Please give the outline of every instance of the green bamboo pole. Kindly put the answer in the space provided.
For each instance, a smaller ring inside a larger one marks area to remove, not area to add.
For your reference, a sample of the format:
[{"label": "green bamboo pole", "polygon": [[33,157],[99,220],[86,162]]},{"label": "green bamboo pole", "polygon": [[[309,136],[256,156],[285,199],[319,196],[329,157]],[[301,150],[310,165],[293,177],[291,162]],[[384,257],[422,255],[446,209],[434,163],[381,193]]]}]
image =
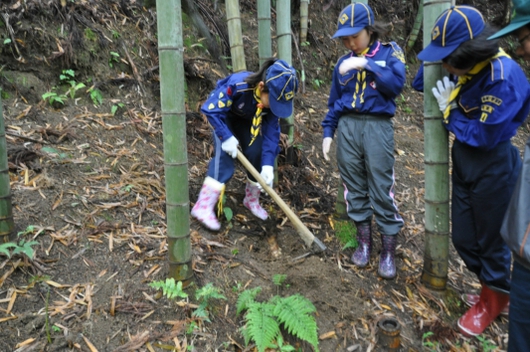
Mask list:
[{"label": "green bamboo pole", "polygon": [[[448,270],[449,226],[449,163],[448,132],[443,126],[441,113],[435,97],[432,94],[432,88],[442,76],[441,62],[424,62],[424,151],[425,173],[425,244],[424,263],[421,281],[427,287],[434,290],[442,290],[446,288]],[[428,29],[424,31],[423,43],[426,47],[431,42],[431,31],[438,16],[452,5],[451,0],[423,0],[424,12],[424,19],[423,28]]]},{"label": "green bamboo pole", "polygon": [[[287,63],[292,64],[292,46],[291,15],[291,0],[277,0],[276,4],[277,24],[276,22],[277,33],[278,57],[286,61]],[[284,120],[286,122],[283,125],[287,127],[288,143],[288,147],[291,148],[294,143],[294,117],[290,116]]]},{"label": "green bamboo pole", "polygon": [[307,41],[308,20],[308,16],[309,0],[301,0],[300,3],[300,43],[301,45]]},{"label": "green bamboo pole", "polygon": [[272,57],[272,50],[271,27],[271,13],[270,0],[257,0],[258,10],[258,34],[259,42],[258,46],[259,54],[259,62],[261,66],[266,59]]},{"label": "green bamboo pole", "polygon": [[182,35],[182,16],[180,0],[157,0],[159,65],[161,86],[160,92],[162,116],[166,197],[167,228],[169,264],[169,276],[177,281],[182,281],[184,288],[193,282],[192,256],[190,234],[189,212],[188,169],[186,134],[185,100],[183,55],[184,51]]},{"label": "green bamboo pole", "polygon": [[7,141],[6,143],[5,127],[3,115],[3,108],[1,98],[0,100],[0,244],[4,242],[9,242],[9,238],[14,230],[14,222],[12,210],[12,206],[10,188],[10,182],[8,170]]},{"label": "green bamboo pole", "polygon": [[232,72],[246,71],[246,67],[242,34],[241,19],[238,0],[226,0],[227,25],[228,27],[232,61]]},{"label": "green bamboo pole", "polygon": [[412,48],[413,48],[415,44],[420,30],[422,26],[423,20],[423,1],[420,1],[419,7],[418,10],[413,27],[410,34],[405,48],[405,53],[409,53]]}]

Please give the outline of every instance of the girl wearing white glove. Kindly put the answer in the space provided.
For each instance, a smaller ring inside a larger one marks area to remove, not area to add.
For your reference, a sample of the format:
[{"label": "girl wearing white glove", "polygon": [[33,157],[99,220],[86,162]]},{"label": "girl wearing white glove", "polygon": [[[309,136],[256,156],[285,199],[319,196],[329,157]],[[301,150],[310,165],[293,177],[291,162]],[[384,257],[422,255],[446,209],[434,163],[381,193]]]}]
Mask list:
[{"label": "girl wearing white glove", "polygon": [[[214,131],[214,153],[208,167],[208,171],[197,201],[191,211],[191,215],[208,228],[215,231],[219,230],[221,226],[214,210],[216,203],[221,201],[225,185],[234,174],[234,160],[241,151],[254,167],[261,171],[261,175],[271,188],[274,180],[273,165],[279,150],[280,127],[278,118],[286,118],[292,115],[294,95],[299,87],[295,69],[283,60],[271,58],[265,61],[257,72],[241,72],[235,73],[217,82],[217,86],[202,106],[201,111],[206,116]],[[269,216],[259,203],[261,188],[249,172],[243,203],[254,215],[264,220]]]},{"label": "girl wearing white glove", "polygon": [[507,310],[511,288],[510,269],[511,263],[510,252],[499,232],[514,189],[521,165],[519,151],[510,141],[528,115],[530,108],[530,85],[518,64],[499,48],[498,40],[488,40],[495,30],[485,23],[482,14],[471,6],[453,6],[441,14],[432,30],[431,42],[418,56],[419,60],[431,62],[442,61],[442,67],[459,78],[455,86],[447,77],[438,82],[432,90],[443,116],[443,126],[455,136],[451,151],[452,161],[451,237],[455,248],[469,270],[475,274],[481,285],[480,294],[464,294],[464,302],[472,307],[458,321],[458,329],[466,336],[479,336],[502,312]]},{"label": "girl wearing white glove", "polygon": [[378,273],[382,278],[391,279],[397,275],[394,257],[398,233],[404,224],[394,200],[394,135],[392,118],[396,108],[395,98],[401,91],[405,82],[405,66],[404,55],[400,47],[394,42],[384,44],[378,40],[384,29],[381,25],[375,22],[372,10],[368,5],[361,3],[353,3],[342,10],[339,16],[337,32],[332,37],[341,39],[343,44],[350,52],[339,59],[334,69],[328,105],[329,110],[323,122],[323,154],[325,159],[329,161],[329,153],[335,133],[337,133],[337,144],[336,151],[338,166],[344,186],[348,217],[355,221],[359,246],[352,256],[351,261],[360,268],[369,264],[372,245],[372,218],[374,214],[382,242]]}]

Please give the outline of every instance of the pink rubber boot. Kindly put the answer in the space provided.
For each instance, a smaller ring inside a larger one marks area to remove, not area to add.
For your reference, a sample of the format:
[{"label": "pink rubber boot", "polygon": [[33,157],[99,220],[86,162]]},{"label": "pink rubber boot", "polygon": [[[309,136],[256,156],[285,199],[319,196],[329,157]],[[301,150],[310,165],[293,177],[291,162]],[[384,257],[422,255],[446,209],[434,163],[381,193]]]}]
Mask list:
[{"label": "pink rubber boot", "polygon": [[221,227],[214,210],[216,203],[225,185],[210,177],[206,177],[202,187],[197,201],[191,211],[191,215],[202,223],[206,227],[214,231],[218,231]]},{"label": "pink rubber boot", "polygon": [[268,213],[263,209],[259,203],[259,199],[261,191],[257,183],[251,182],[253,181],[248,180],[245,190],[245,197],[243,201],[244,206],[250,210],[255,216],[265,221],[268,217]]}]

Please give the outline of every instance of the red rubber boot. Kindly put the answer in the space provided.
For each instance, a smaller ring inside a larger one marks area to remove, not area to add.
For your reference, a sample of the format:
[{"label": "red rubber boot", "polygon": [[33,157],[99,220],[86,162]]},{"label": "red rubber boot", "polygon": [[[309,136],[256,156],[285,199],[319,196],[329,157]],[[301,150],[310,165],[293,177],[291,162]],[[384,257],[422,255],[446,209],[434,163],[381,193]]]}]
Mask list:
[{"label": "red rubber boot", "polygon": [[507,305],[509,301],[509,296],[508,294],[492,290],[488,286],[483,285],[479,299],[479,301],[468,310],[458,321],[458,327],[461,333],[467,336],[476,336],[482,334],[485,329],[498,317],[501,312]]}]

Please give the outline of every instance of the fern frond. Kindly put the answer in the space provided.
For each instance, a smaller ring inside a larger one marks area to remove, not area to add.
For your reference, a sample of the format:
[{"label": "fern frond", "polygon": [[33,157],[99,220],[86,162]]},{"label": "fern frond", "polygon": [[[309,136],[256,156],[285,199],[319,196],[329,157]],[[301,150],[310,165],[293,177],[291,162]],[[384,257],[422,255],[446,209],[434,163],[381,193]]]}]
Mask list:
[{"label": "fern frond", "polygon": [[318,341],[317,326],[315,318],[311,313],[316,312],[316,309],[312,303],[306,298],[298,294],[283,298],[279,298],[275,299],[274,309],[273,314],[277,317],[278,321],[284,325],[288,333],[302,340],[309,342],[314,348],[316,352],[318,352]]},{"label": "fern frond", "polygon": [[261,303],[256,302],[249,304],[247,312],[245,316],[246,322],[244,329],[246,330],[243,334],[246,342],[252,340],[254,341],[259,352],[264,352],[274,341],[280,333],[279,325],[273,315],[274,306],[268,303]]},{"label": "fern frond", "polygon": [[221,299],[226,300],[226,297],[220,293],[220,289],[214,286],[213,285],[212,283],[208,283],[203,287],[197,290],[196,293],[196,299],[198,300],[207,301],[211,299]]},{"label": "fern frond", "polygon": [[239,296],[237,301],[236,304],[237,312],[236,310],[236,315],[247,309],[250,303],[255,302],[255,298],[261,291],[261,287],[256,287],[256,288],[243,291]]}]

